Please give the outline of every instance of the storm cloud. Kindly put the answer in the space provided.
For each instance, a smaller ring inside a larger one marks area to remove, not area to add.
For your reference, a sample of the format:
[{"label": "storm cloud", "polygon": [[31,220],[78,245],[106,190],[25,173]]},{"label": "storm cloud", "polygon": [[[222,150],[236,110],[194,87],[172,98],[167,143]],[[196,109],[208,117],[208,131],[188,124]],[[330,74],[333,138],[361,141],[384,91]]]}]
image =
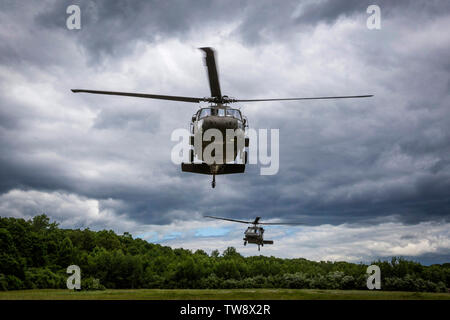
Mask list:
[{"label": "storm cloud", "polygon": [[[272,229],[277,243],[265,252],[272,255],[295,257],[359,260],[395,255],[415,257],[431,263],[450,259],[449,231],[450,203],[450,42],[450,4],[445,1],[378,1],[381,11],[381,30],[369,30],[366,26],[368,1],[78,1],[81,11],[81,30],[70,30],[66,28],[67,8],[72,1],[49,1],[37,2],[2,1],[0,18],[0,216],[28,217],[44,212],[66,227],[102,229],[108,228],[170,245],[211,250],[229,245],[240,246],[242,227],[204,221],[203,214],[250,219],[258,215],[267,220],[301,220],[309,226],[304,229]],[[73,94],[71,88],[142,92],[204,97],[210,94],[201,52],[196,48],[209,45],[216,49],[222,93],[244,99],[307,96],[374,94],[370,99],[248,103],[239,106],[253,128],[280,129],[280,171],[274,176],[260,176],[260,165],[249,165],[244,175],[219,176],[216,189],[210,189],[210,177],[184,173],[170,160],[173,129],[188,128],[188,122],[198,106],[192,104],[134,98]],[[220,229],[213,246],[203,231]],[[340,236],[355,229],[354,238]],[[250,248],[241,248],[245,254],[255,254]],[[400,229],[394,239],[386,235]],[[351,245],[357,237],[361,243]]]}]

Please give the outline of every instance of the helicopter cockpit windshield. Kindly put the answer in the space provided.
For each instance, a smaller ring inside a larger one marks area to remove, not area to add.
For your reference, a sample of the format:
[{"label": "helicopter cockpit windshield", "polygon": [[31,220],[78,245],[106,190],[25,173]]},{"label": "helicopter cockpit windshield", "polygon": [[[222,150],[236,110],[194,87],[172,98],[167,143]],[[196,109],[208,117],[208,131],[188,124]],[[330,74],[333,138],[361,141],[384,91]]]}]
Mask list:
[{"label": "helicopter cockpit windshield", "polygon": [[241,112],[237,109],[233,109],[229,108],[225,109],[217,108],[203,108],[199,110],[198,115],[198,120],[210,116],[215,116],[224,117],[224,116],[228,117],[232,117],[238,120],[242,121],[242,119]]},{"label": "helicopter cockpit windshield", "polygon": [[248,227],[246,231],[245,232],[247,235],[256,236],[260,234],[260,232],[259,228],[252,227]]},{"label": "helicopter cockpit windshield", "polygon": [[241,112],[239,110],[235,109],[226,109],[226,115],[227,117],[231,117],[235,118],[239,120],[242,120]]},{"label": "helicopter cockpit windshield", "polygon": [[211,116],[211,108],[202,108],[198,113],[198,119],[201,119],[206,117]]}]

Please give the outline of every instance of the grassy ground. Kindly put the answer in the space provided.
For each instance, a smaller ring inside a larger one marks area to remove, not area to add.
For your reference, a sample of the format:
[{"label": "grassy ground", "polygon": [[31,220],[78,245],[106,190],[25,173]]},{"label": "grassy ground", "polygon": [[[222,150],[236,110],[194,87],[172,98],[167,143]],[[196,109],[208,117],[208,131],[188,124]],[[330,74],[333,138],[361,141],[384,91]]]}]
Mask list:
[{"label": "grassy ground", "polygon": [[432,293],[373,291],[365,290],[324,290],[302,289],[243,289],[221,290],[177,289],[171,290],[155,289],[87,291],[76,292],[68,290],[59,290],[47,289],[45,290],[20,290],[16,291],[0,292],[0,300],[131,300],[207,300],[211,299],[224,300],[263,300],[267,299],[282,300],[318,300],[322,299],[355,300],[450,300],[450,293]]}]

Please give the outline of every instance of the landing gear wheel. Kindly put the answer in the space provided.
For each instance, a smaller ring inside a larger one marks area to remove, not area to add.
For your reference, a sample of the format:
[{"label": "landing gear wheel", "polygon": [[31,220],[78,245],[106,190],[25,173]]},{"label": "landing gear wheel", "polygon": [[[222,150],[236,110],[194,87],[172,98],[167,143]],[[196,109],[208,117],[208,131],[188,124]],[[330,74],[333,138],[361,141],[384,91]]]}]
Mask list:
[{"label": "landing gear wheel", "polygon": [[215,188],[216,184],[215,177],[215,175],[213,175],[212,186],[212,188]]},{"label": "landing gear wheel", "polygon": [[248,241],[244,241],[244,246],[246,246],[247,242]]}]

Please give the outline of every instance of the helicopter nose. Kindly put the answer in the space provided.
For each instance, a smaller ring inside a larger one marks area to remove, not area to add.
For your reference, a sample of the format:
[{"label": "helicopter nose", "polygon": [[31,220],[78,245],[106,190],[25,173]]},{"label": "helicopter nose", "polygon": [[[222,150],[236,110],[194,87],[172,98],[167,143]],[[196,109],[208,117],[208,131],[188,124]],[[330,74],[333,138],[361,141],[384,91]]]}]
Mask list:
[{"label": "helicopter nose", "polygon": [[202,127],[204,132],[209,129],[213,129],[211,128],[217,129],[221,131],[225,131],[227,129],[234,129],[234,130],[238,128],[236,119],[223,117],[209,117],[204,119]]}]

